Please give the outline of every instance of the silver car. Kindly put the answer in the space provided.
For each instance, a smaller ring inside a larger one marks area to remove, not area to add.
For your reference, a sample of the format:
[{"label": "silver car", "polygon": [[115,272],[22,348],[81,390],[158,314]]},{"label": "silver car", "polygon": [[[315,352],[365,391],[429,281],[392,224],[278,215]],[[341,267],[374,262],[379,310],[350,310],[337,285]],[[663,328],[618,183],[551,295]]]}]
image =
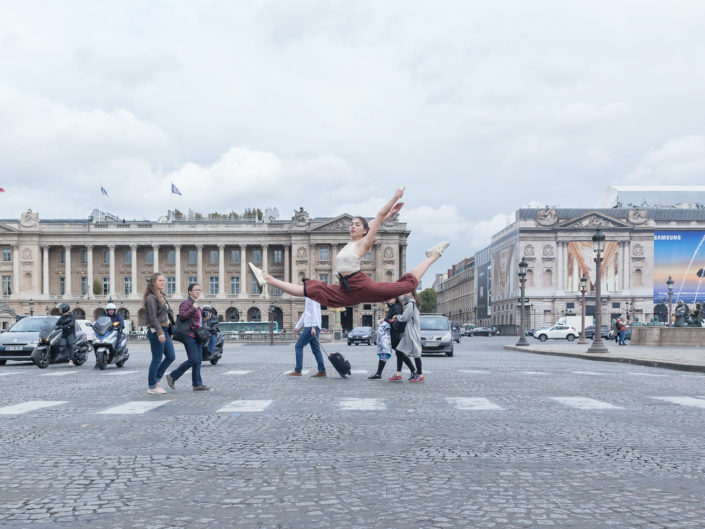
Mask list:
[{"label": "silver car", "polygon": [[438,314],[422,314],[420,317],[420,324],[422,353],[444,353],[447,357],[452,357],[454,353],[452,332],[450,323],[446,316]]}]

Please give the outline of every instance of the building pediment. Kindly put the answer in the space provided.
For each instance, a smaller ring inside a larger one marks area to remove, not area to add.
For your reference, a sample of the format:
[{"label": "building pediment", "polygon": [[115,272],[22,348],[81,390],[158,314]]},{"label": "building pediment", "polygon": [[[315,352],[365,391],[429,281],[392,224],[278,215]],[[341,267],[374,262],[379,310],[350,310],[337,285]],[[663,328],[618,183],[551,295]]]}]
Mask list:
[{"label": "building pediment", "polygon": [[596,229],[597,227],[615,229],[628,229],[632,227],[620,220],[619,220],[598,212],[592,211],[565,221],[559,224],[558,228],[589,229]]},{"label": "building pediment", "polygon": [[0,233],[15,233],[19,230],[17,230],[3,224],[0,224]]},{"label": "building pediment", "polygon": [[347,214],[343,214],[329,221],[323,223],[318,226],[314,227],[311,231],[316,232],[348,232],[353,218],[353,216]]}]

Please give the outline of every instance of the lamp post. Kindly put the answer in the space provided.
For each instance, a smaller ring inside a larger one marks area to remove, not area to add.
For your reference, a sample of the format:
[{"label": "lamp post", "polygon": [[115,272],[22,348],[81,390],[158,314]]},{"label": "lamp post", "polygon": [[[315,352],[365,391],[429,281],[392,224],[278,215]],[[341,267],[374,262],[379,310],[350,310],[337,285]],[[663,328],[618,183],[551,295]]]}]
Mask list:
[{"label": "lamp post", "polygon": [[674,282],[670,274],[666,282],[668,289],[668,319],[667,324],[670,328],[672,325],[672,304],[673,286]]},{"label": "lamp post", "polygon": [[525,286],[528,264],[523,256],[518,265],[519,269],[518,273],[520,284],[520,293],[521,297],[520,302],[520,334],[518,342],[515,344],[518,346],[528,346],[529,344],[525,337],[524,315],[525,299]]},{"label": "lamp post", "polygon": [[269,331],[270,341],[269,345],[274,347],[274,336],[273,332],[274,326],[274,319],[275,307],[274,305],[270,305],[268,312],[269,320]]},{"label": "lamp post", "polygon": [[30,316],[33,316],[33,313],[34,301],[31,297],[29,300],[29,304]]},{"label": "lamp post", "polygon": [[605,235],[598,226],[593,237],[592,235],[593,246],[596,256],[594,260],[596,264],[595,302],[595,332],[592,344],[587,351],[589,353],[609,353],[602,340],[601,331],[601,264],[603,259],[602,252],[604,251]]},{"label": "lamp post", "polygon": [[580,290],[582,298],[581,307],[581,333],[577,343],[580,344],[586,344],[588,343],[585,337],[585,299],[587,288],[587,283],[588,279],[583,273],[580,278]]}]

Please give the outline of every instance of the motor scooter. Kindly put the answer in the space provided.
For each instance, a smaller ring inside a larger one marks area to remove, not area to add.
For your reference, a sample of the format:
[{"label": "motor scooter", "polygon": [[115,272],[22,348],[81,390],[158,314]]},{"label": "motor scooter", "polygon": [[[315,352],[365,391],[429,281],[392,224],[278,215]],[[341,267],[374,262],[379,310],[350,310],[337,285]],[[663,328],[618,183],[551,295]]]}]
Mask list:
[{"label": "motor scooter", "polygon": [[[39,333],[38,344],[30,356],[34,363],[41,369],[47,368],[50,364],[68,362],[70,358],[68,347],[65,339],[62,335],[63,329],[52,324],[48,324],[41,328]],[[89,346],[85,334],[77,326],[74,345],[73,362],[77,367],[85,363]]]},{"label": "motor scooter", "polygon": [[202,343],[202,361],[210,361],[211,365],[216,365],[221,357],[222,357],[224,345],[224,334],[219,331],[216,334],[216,340],[214,350],[211,355],[210,351],[208,347],[208,342]]},{"label": "motor scooter", "polygon": [[96,361],[100,370],[105,370],[108,364],[113,363],[119,368],[123,367],[129,356],[126,339],[118,329],[119,323],[113,322],[109,316],[103,315],[98,318],[95,323],[91,324],[95,334],[95,338],[93,342],[93,347],[96,357]]}]

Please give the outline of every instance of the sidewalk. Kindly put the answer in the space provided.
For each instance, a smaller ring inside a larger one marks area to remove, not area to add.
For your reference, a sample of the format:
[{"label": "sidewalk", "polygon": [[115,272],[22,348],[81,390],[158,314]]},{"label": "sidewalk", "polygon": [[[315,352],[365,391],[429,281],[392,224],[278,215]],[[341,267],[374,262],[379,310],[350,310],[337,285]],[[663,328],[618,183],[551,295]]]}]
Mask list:
[{"label": "sidewalk", "polygon": [[587,345],[558,341],[542,343],[528,338],[529,346],[506,345],[503,349],[539,354],[571,357],[591,360],[628,363],[653,367],[691,371],[705,372],[705,348],[675,347],[657,347],[637,345],[617,346],[613,340],[602,340],[609,352],[605,354],[591,354],[585,353],[592,343],[591,339]]}]

